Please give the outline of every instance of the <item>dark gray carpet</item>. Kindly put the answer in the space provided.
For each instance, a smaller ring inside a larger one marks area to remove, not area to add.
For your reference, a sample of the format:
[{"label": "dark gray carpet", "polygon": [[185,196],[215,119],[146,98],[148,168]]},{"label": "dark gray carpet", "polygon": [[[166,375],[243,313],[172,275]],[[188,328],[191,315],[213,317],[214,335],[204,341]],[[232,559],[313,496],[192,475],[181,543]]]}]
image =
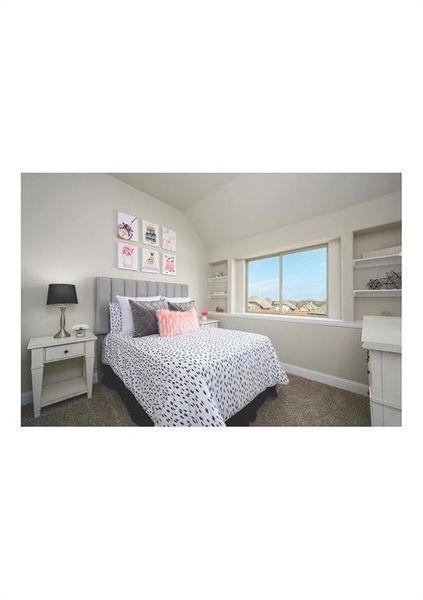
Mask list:
[{"label": "dark gray carpet", "polygon": [[[370,415],[369,402],[366,397],[295,376],[290,375],[290,384],[286,386],[279,386],[277,398],[269,398],[259,410],[254,426],[370,426]],[[99,383],[93,387],[93,397],[89,401],[85,395],[47,407],[42,410],[40,418],[34,419],[31,405],[22,407],[22,426],[134,426],[125,407],[116,392]]]},{"label": "dark gray carpet", "polygon": [[[258,412],[254,427],[355,426],[370,426],[370,411],[368,398],[300,377],[289,375],[290,384],[278,386],[278,398],[268,398]],[[89,427],[134,426],[118,393],[100,384],[96,384],[93,389],[93,396],[89,401],[85,395],[43,408],[39,419],[34,419],[32,405],[22,406],[22,426],[61,427]]]}]

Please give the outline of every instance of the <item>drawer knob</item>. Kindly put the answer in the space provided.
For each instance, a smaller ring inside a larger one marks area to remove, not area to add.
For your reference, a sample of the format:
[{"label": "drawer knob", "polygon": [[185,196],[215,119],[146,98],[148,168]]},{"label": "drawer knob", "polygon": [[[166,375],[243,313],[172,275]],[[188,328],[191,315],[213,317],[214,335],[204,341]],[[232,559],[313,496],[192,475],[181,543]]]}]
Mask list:
[{"label": "drawer knob", "polygon": [[66,354],[70,351],[68,349],[63,351],[65,352],[64,353]]}]

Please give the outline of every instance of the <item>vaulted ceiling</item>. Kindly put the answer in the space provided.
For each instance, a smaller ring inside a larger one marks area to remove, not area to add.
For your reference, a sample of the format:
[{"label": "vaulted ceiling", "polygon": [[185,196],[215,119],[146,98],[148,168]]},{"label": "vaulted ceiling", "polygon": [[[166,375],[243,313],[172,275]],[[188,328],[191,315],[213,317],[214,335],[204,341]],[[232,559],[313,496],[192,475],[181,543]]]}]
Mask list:
[{"label": "vaulted ceiling", "polygon": [[395,173],[299,174],[243,174],[213,173],[167,174],[120,173],[113,176],[183,211],[206,245],[212,247],[324,214],[400,190],[401,186],[401,175]]},{"label": "vaulted ceiling", "polygon": [[138,173],[121,173],[112,175],[124,182],[148,193],[185,212],[196,203],[214,192],[236,177],[236,175],[230,174],[208,173],[200,174]]}]

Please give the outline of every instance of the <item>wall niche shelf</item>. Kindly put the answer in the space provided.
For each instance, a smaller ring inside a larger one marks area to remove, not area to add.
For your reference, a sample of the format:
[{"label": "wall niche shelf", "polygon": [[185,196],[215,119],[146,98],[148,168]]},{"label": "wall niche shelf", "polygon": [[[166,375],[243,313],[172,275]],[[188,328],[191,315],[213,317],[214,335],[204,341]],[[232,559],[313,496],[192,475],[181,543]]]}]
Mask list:
[{"label": "wall niche shelf", "polygon": [[353,232],[353,255],[352,260],[353,282],[354,320],[361,321],[364,316],[379,316],[383,314],[395,316],[401,316],[401,302],[402,290],[394,288],[369,289],[368,283],[373,279],[384,279],[389,271],[401,272],[402,268],[401,233],[401,222],[398,221]]},{"label": "wall niche shelf", "polygon": [[402,289],[368,289],[366,290],[354,290],[354,296],[358,298],[363,297],[401,297]]},{"label": "wall niche shelf", "polygon": [[402,254],[397,254],[391,255],[366,258],[356,259],[353,262],[355,268],[359,269],[385,266],[400,265],[402,261]]},{"label": "wall niche shelf", "polygon": [[[221,308],[226,313],[230,304],[230,276],[228,260],[223,260],[219,261],[208,263],[208,286],[209,312],[215,311],[217,307]],[[217,272],[221,274],[221,276],[216,276]]]},{"label": "wall niche shelf", "polygon": [[223,282],[227,281],[227,276],[222,276],[224,277],[212,277],[208,278],[208,282],[212,283],[215,282]]}]

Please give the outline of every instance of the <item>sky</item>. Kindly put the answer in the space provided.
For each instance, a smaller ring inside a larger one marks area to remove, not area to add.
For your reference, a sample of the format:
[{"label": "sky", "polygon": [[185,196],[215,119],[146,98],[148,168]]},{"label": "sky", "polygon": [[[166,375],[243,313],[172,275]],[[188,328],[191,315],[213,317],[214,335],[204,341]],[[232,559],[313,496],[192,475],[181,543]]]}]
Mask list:
[{"label": "sky", "polygon": [[[283,256],[283,300],[301,300],[305,299],[326,300],[327,272],[327,248],[324,247],[306,251],[287,254]],[[279,300],[279,256],[249,262],[248,280],[249,284],[249,296],[268,297],[275,300]]]}]

